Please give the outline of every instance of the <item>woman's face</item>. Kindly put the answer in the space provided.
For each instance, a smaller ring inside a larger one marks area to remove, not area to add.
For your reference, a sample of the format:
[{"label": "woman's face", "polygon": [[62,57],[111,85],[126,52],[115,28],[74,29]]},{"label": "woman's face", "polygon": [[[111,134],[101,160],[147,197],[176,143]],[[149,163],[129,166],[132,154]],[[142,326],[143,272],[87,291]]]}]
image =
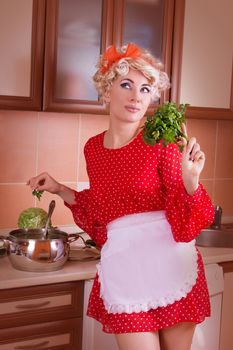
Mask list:
[{"label": "woman's face", "polygon": [[105,98],[106,102],[109,102],[110,116],[120,121],[131,122],[135,122],[140,121],[143,116],[144,116],[151,101],[152,93],[152,89],[151,85],[149,81],[141,72],[131,69],[130,69],[128,74],[124,76],[118,76],[116,80],[113,83],[111,88],[109,92],[105,94]]}]

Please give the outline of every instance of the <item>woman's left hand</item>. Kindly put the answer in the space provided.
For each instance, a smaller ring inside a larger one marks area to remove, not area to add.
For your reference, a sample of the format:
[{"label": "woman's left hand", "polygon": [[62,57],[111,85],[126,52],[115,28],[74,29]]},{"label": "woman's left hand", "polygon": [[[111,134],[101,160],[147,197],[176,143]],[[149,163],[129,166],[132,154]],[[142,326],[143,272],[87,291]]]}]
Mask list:
[{"label": "woman's left hand", "polygon": [[186,141],[183,137],[182,143],[184,147],[182,153],[182,174],[183,182],[187,192],[191,195],[195,192],[198,187],[199,180],[200,174],[203,169],[205,162],[205,156],[204,152],[200,149],[200,145],[197,142],[195,137],[193,137],[188,140],[186,128],[184,124],[182,125],[183,133],[186,135],[187,139]]}]

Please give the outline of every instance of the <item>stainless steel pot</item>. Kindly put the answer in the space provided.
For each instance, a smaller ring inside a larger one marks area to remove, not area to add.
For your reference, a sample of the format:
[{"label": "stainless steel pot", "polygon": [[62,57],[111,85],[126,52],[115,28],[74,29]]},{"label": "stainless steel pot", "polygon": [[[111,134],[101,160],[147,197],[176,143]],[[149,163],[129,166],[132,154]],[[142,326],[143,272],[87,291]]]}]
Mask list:
[{"label": "stainless steel pot", "polygon": [[61,269],[67,260],[69,255],[70,243],[73,242],[82,237],[77,234],[69,234],[57,229],[49,229],[46,238],[44,238],[44,229],[18,229],[10,232],[7,237],[0,237],[4,241],[7,248],[7,253],[10,261],[13,267],[19,270],[36,272],[53,271]]}]

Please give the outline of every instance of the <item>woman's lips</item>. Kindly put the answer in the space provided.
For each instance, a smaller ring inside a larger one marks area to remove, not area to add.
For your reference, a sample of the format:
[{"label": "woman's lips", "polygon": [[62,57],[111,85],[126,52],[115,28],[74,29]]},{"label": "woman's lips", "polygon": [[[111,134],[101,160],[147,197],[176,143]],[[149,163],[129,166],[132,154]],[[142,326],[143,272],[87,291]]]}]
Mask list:
[{"label": "woman's lips", "polygon": [[125,106],[125,107],[127,110],[128,111],[132,113],[135,113],[139,111],[140,109],[134,106]]}]

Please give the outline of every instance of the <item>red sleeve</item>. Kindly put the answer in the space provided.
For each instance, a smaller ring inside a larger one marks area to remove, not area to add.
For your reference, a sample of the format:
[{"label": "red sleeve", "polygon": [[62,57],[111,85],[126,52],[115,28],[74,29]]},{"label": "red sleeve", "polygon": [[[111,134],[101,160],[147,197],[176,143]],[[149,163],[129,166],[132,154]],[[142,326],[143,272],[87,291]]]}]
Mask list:
[{"label": "red sleeve", "polygon": [[76,204],[70,205],[64,201],[64,203],[72,212],[75,223],[93,239],[98,246],[102,246],[106,240],[107,234],[106,225],[98,222],[94,216],[95,211],[94,208],[95,206],[93,198],[91,198],[91,192],[88,188],[84,190],[79,192],[75,191],[75,198]]},{"label": "red sleeve", "polygon": [[161,146],[161,159],[159,169],[160,176],[164,187],[165,205],[166,216],[171,226],[172,231],[175,241],[188,242],[192,240],[200,233],[202,229],[210,225],[213,221],[214,210],[213,205],[206,191],[200,183],[197,189],[192,196],[187,193],[183,183],[181,171],[181,154],[178,148],[175,144],[171,144],[165,147]]},{"label": "red sleeve", "polygon": [[89,214],[90,198],[90,194],[89,196],[90,191],[87,189],[84,190],[79,192],[75,191],[75,204],[71,205],[66,202],[64,202],[65,206],[66,206],[71,210],[75,222],[80,228],[86,232],[90,232],[91,231],[92,221]]}]

